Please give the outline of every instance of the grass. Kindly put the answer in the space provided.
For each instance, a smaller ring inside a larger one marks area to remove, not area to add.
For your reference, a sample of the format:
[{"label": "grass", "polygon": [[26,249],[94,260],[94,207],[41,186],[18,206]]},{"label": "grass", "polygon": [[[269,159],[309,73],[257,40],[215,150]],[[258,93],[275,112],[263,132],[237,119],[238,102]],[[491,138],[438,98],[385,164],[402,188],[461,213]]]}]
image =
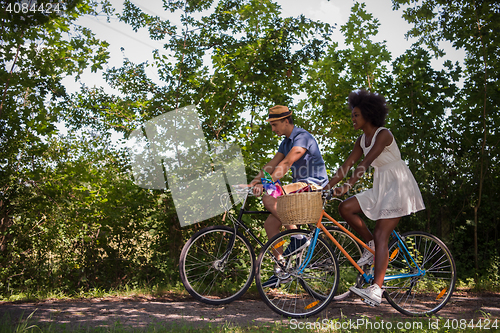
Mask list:
[{"label": "grass", "polygon": [[0,295],[0,301],[7,302],[28,302],[45,300],[49,299],[64,300],[88,298],[125,297],[162,297],[168,295],[177,295],[181,297],[189,295],[180,282],[176,284],[168,286],[162,286],[158,285],[150,286],[131,287],[130,285],[125,285],[119,288],[106,290],[101,288],[92,288],[88,290],[78,290],[70,293],[58,290],[51,290],[39,289],[16,292],[12,292],[7,295]]},{"label": "grass", "polygon": [[[471,323],[452,322],[440,317],[409,319],[404,321],[388,320],[380,318],[361,318],[354,321],[346,318],[319,321],[293,320],[286,322],[259,326],[253,325],[242,327],[229,323],[218,325],[208,324],[202,327],[193,327],[186,324],[182,325],[151,325],[145,328],[135,328],[125,327],[118,322],[106,327],[89,328],[85,327],[72,329],[59,325],[50,325],[40,326],[29,324],[32,314],[27,319],[21,320],[18,324],[11,326],[4,320],[0,320],[0,333],[30,333],[34,332],[45,333],[64,333],[68,332],[83,333],[157,333],[170,332],[174,333],[206,332],[210,333],[227,332],[243,333],[266,332],[281,332],[285,333],[302,332],[415,332],[477,332],[478,328],[469,327]],[[490,326],[488,332],[500,332],[499,328]],[[472,324],[477,325],[477,320]]]},{"label": "grass", "polygon": [[[78,290],[70,293],[58,290],[47,290],[41,289],[12,292],[7,295],[0,295],[0,302],[32,302],[41,301],[49,299],[54,300],[61,300],[82,299],[120,297],[157,298],[167,297],[181,299],[189,298],[190,296],[185,289],[181,282],[167,286],[158,285],[133,287],[129,285],[125,285],[119,288],[105,290],[101,288],[94,288],[87,290]],[[500,288],[498,282],[485,279],[482,279],[477,282],[470,278],[466,280],[457,280],[456,291],[473,292],[485,292],[500,293]],[[260,298],[255,284],[253,284],[246,293],[244,297],[256,298]]]},{"label": "grass", "polygon": [[465,289],[474,292],[500,292],[500,280],[497,278],[485,277],[481,277],[476,281],[472,278],[468,278],[465,280],[457,280],[457,288],[461,289]]}]

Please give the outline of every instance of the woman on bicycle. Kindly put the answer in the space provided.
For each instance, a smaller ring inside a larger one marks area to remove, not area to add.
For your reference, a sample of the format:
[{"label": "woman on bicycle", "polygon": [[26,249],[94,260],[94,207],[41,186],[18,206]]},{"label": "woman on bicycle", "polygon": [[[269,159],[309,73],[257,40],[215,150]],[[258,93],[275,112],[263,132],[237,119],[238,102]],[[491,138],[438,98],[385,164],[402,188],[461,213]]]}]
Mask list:
[{"label": "woman on bicycle", "polygon": [[[347,199],[340,204],[339,211],[341,215],[345,220],[375,252],[375,257],[366,249],[358,262],[359,266],[374,264],[374,284],[365,289],[350,287],[351,291],[369,302],[366,303],[377,305],[381,303],[383,281],[388,264],[388,246],[389,236],[403,216],[425,209],[419,188],[411,172],[401,157],[400,152],[393,136],[389,130],[383,127],[388,111],[385,99],[382,95],[368,92],[364,90],[358,90],[349,95],[348,100],[354,129],[363,131],[362,135],[358,138],[352,151],[347,159],[329,182],[327,188],[332,188],[345,177],[354,164],[365,156],[355,169],[351,178],[341,186],[333,189],[333,195],[340,196],[349,191],[371,165],[375,168],[372,188]],[[373,235],[358,214],[362,212],[370,219],[376,221]]]}]

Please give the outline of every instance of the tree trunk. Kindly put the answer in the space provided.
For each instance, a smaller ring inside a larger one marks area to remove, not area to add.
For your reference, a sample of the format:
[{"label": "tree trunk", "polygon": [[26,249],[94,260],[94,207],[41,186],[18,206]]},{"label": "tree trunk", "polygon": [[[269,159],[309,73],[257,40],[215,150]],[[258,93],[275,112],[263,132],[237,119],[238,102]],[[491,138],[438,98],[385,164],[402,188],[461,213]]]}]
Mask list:
[{"label": "tree trunk", "polygon": [[481,32],[481,26],[478,15],[475,1],[473,1],[474,9],[475,12],[479,38],[481,42],[483,52],[484,74],[484,95],[482,115],[483,119],[482,126],[483,124],[483,138],[481,146],[480,161],[479,183],[478,200],[476,205],[474,208],[474,255],[476,274],[476,283],[479,270],[478,269],[478,260],[479,262],[478,253],[477,237],[478,221],[478,212],[480,207],[481,201],[484,177],[485,172],[484,170],[485,166],[484,165],[486,141],[487,137],[486,119],[487,97],[487,56],[486,47],[483,40]]}]

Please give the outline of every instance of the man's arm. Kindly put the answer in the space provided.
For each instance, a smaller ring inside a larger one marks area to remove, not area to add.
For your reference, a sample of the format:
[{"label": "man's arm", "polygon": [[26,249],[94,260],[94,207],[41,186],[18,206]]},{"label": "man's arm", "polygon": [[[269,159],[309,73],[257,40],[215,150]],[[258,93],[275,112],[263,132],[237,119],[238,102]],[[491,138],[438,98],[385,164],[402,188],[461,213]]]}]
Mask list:
[{"label": "man's arm", "polygon": [[273,173],[271,173],[273,181],[283,178],[282,177],[286,174],[293,164],[299,159],[306,153],[307,149],[302,147],[294,146],[290,151],[278,164],[275,168]]},{"label": "man's arm", "polygon": [[[285,159],[285,157],[283,153],[278,152],[263,168],[263,170],[267,171],[268,173],[272,175],[279,164],[281,162]],[[250,183],[251,186],[255,186],[257,184],[261,182],[261,178],[263,178],[264,174],[262,170],[260,170],[258,174]]]}]

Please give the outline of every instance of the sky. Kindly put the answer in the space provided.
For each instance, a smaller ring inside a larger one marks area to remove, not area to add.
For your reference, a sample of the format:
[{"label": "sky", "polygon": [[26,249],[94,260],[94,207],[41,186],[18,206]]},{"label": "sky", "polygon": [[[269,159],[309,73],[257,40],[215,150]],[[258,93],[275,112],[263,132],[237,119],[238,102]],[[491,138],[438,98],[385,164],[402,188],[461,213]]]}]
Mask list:
[{"label": "sky", "polygon": [[[97,38],[104,39],[110,43],[109,49],[111,57],[108,67],[120,67],[125,57],[135,63],[141,63],[147,61],[152,62],[152,50],[157,49],[162,50],[166,55],[162,42],[149,39],[147,31],[143,29],[136,33],[131,27],[115,18],[109,24],[104,17],[92,17],[88,16],[79,19],[78,24],[88,27],[96,34]],[[313,20],[319,20],[332,24],[337,24],[337,28],[333,34],[332,38],[340,43],[339,47],[343,48],[343,37],[339,28],[348,21],[350,10],[355,1],[351,0],[276,0],[282,7],[283,15],[295,17],[302,14]],[[393,59],[405,52],[414,41],[409,41],[403,36],[411,27],[401,16],[403,10],[393,11],[391,0],[369,0],[365,2],[367,12],[372,13],[380,22],[379,33],[373,40],[378,42],[385,41],[388,49],[392,54]],[[163,10],[162,6],[163,0],[131,0],[146,13],[160,16],[161,18],[173,20],[172,14]],[[88,70],[82,77],[82,81],[89,86],[104,86],[108,92],[112,91],[105,82],[101,73],[92,73]],[[442,44],[447,54],[445,58],[453,61],[463,61],[465,53],[453,49],[450,44]],[[118,12],[122,12],[123,0],[110,0]],[[66,84],[69,91],[74,91],[78,89],[78,84],[68,79]],[[154,81],[158,81],[158,76],[154,68],[147,68],[147,72]],[[440,69],[444,59],[433,60],[433,68]]]}]

